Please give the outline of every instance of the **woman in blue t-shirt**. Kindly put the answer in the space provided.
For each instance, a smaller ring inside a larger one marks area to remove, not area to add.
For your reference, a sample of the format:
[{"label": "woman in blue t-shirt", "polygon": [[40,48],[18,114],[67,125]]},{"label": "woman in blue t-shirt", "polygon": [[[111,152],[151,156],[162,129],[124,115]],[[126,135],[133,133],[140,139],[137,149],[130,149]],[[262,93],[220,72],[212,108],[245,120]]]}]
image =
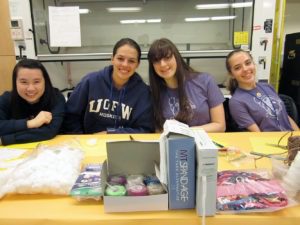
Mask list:
[{"label": "woman in blue t-shirt", "polygon": [[297,125],[287,114],[284,104],[279,97],[272,86],[266,83],[256,83],[256,67],[249,52],[239,49],[240,50],[235,50],[228,54],[226,61],[226,67],[230,75],[229,85],[228,88],[232,96],[229,102],[229,106],[230,112],[233,118],[239,126],[241,128],[256,132],[263,131],[276,131],[295,130],[299,130]]},{"label": "woman in blue t-shirt", "polygon": [[148,53],[150,86],[154,104],[154,111],[156,130],[161,130],[166,119],[174,119],[187,124],[192,127],[197,127],[202,128],[208,132],[224,132],[225,128],[225,120],[223,104],[224,99],[223,95],[212,77],[208,74],[204,73],[200,73],[192,69],[183,59],[175,45],[169,39],[163,38],[155,41],[151,45]]}]

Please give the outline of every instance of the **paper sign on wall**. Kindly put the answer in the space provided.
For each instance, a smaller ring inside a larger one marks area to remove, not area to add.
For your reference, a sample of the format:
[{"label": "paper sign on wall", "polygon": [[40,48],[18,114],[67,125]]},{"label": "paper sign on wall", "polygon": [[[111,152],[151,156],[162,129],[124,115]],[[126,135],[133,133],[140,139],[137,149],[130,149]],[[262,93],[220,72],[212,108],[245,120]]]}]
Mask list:
[{"label": "paper sign on wall", "polygon": [[249,37],[248,32],[234,32],[234,45],[248,45],[249,42],[248,37],[248,35]]},{"label": "paper sign on wall", "polygon": [[49,18],[50,40],[50,47],[81,47],[81,41],[80,20],[79,7],[55,7],[49,6]]}]

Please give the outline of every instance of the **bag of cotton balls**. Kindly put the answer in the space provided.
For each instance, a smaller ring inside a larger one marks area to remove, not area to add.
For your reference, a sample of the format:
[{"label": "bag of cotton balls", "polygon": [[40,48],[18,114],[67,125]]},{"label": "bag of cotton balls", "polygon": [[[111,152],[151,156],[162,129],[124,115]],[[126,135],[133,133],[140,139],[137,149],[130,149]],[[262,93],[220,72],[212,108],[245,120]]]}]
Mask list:
[{"label": "bag of cotton balls", "polygon": [[63,195],[68,195],[80,172],[81,162],[83,158],[83,152],[79,146],[74,146],[70,141],[59,145],[53,146],[40,145],[32,155],[14,168],[2,172],[0,191],[0,198],[9,193],[34,194],[41,193]]}]

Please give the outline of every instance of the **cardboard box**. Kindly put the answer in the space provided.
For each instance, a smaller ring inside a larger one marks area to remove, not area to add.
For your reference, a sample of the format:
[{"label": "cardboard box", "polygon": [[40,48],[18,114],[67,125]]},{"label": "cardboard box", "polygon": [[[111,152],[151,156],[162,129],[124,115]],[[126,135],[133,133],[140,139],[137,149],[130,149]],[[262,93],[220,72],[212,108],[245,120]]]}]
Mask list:
[{"label": "cardboard box", "polygon": [[[104,163],[102,173],[102,186],[104,191],[105,186],[105,182],[110,174],[122,174],[126,175],[131,174],[156,174],[155,165],[159,166],[160,160],[160,151],[159,142],[153,142],[149,141],[145,142],[139,141],[118,141],[116,142],[107,142],[107,161]],[[168,195],[167,190],[165,194],[142,196],[104,196],[104,212],[119,212],[142,211],[147,211],[168,210]]]}]

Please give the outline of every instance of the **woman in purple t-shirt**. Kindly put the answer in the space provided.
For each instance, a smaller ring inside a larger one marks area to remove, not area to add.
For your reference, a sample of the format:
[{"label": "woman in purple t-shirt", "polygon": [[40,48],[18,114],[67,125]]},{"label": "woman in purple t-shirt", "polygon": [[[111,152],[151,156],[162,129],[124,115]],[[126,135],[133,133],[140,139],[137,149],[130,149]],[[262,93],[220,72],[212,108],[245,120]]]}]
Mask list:
[{"label": "woman in purple t-shirt", "polygon": [[223,95],[212,77],[208,74],[204,73],[200,73],[192,69],[183,59],[175,45],[168,39],[163,38],[155,41],[151,45],[148,53],[150,86],[154,104],[154,112],[156,129],[160,132],[166,119],[174,119],[187,124],[192,127],[197,127],[202,128],[208,132],[225,132],[225,120],[223,104],[224,99]]},{"label": "woman in purple t-shirt", "polygon": [[256,83],[256,67],[249,52],[239,49],[240,50],[235,50],[228,54],[226,61],[226,67],[230,75],[230,79],[228,88],[232,96],[229,102],[229,106],[230,112],[233,118],[239,126],[240,128],[244,128],[250,131],[258,132],[261,131],[276,131],[295,130],[299,130],[297,124],[287,114],[284,104],[279,97],[272,86],[266,83]]}]

